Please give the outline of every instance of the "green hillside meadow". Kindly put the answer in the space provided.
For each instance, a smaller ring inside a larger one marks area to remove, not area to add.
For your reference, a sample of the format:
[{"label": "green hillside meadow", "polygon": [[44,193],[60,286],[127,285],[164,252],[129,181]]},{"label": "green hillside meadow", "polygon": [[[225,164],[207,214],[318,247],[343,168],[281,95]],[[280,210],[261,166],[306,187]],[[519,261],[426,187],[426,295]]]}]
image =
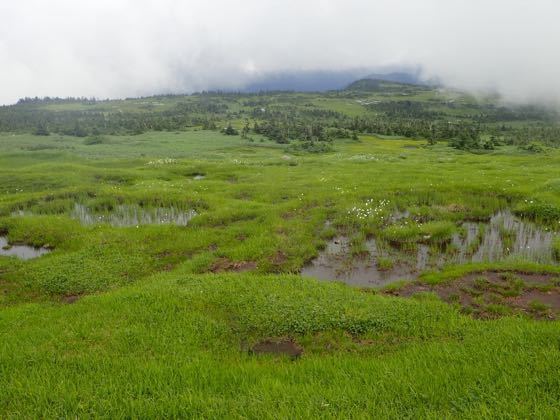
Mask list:
[{"label": "green hillside meadow", "polygon": [[[344,91],[325,93],[214,94],[107,101],[30,99],[0,110],[0,237],[5,239],[0,256],[0,418],[9,418],[523,418],[560,418],[560,239],[560,158],[557,115],[541,108],[503,108],[491,98],[475,98],[462,93],[391,83],[361,81]],[[338,271],[329,278],[300,275],[319,258],[331,258]],[[362,263],[366,279],[350,286],[344,278]],[[12,254],[21,250],[43,254],[26,260]],[[492,256],[497,246],[505,255]],[[375,271],[376,281],[366,280]]]}]

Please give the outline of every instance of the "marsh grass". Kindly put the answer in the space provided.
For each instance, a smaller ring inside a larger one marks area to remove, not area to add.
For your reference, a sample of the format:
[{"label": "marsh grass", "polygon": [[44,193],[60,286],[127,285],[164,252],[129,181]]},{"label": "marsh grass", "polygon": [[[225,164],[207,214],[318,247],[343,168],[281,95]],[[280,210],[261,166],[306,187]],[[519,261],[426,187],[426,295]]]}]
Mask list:
[{"label": "marsh grass", "polygon": [[386,257],[378,257],[376,260],[376,265],[378,270],[382,271],[386,271],[390,270],[394,267],[394,263],[393,259]]},{"label": "marsh grass", "polygon": [[[535,197],[556,209],[560,198],[551,192],[560,159],[556,150],[539,157],[504,148],[488,155],[472,155],[438,144],[429,148],[406,148],[406,159],[398,158],[405,146],[419,146],[419,141],[361,136],[360,141],[334,141],[334,153],[298,155],[296,165],[284,158],[285,150],[265,141],[252,144],[238,137],[195,129],[178,132],[153,132],[132,136],[107,136],[107,143],[85,145],[82,138],[53,135],[41,139],[39,148],[35,136],[0,134],[0,230],[13,242],[53,247],[53,253],[26,262],[0,257],[0,336],[0,417],[143,417],[302,418],[316,417],[447,418],[517,417],[558,418],[558,321],[539,322],[519,317],[477,321],[430,295],[417,299],[398,299],[293,275],[330,239],[342,234],[353,239],[355,255],[362,253],[366,237],[379,236],[383,267],[395,262],[384,242],[408,246],[445,247],[462,220],[486,220],[497,211]],[[84,226],[67,216],[76,201],[105,211],[126,203],[142,206],[184,206],[200,213],[188,226]],[[450,282],[466,274],[488,270],[560,273],[558,266],[507,260],[499,263],[455,265],[421,275],[430,284]],[[273,337],[289,337],[305,348],[298,361],[266,355],[255,358],[243,349],[250,344]],[[216,261],[253,262],[255,269],[251,273],[208,275]],[[410,210],[409,226],[386,221],[394,209]],[[372,209],[389,202],[378,214],[349,213],[349,208],[363,208],[370,199]],[[80,295],[73,304],[64,303],[63,297]],[[204,180],[193,180],[193,173],[204,173]],[[354,111],[357,105],[336,104]]]},{"label": "marsh grass", "polygon": [[560,238],[556,238],[553,242],[553,249],[555,257],[557,261],[560,261]]},{"label": "marsh grass", "polygon": [[401,244],[409,244],[421,242],[436,244],[442,244],[450,241],[456,230],[455,224],[447,221],[434,221],[421,224],[412,223],[404,225],[395,225],[387,227],[383,232],[384,238],[388,241],[398,246]]}]

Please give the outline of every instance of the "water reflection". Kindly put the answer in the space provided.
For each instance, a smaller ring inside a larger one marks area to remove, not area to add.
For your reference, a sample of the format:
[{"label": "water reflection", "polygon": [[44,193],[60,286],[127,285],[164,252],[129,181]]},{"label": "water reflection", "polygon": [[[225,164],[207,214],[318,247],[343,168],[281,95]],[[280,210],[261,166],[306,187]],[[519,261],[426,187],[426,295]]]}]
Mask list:
[{"label": "water reflection", "polygon": [[[554,263],[554,256],[552,246],[555,233],[548,231],[544,231],[533,224],[524,222],[516,218],[508,211],[504,211],[493,216],[488,224],[478,225],[465,222],[464,227],[469,233],[461,247],[462,258],[458,258],[456,262],[469,262],[498,261],[510,257],[514,257],[540,263]],[[467,251],[475,245],[477,237],[482,239],[475,252],[470,256]],[[454,239],[455,244],[462,244],[460,239],[457,235]]]},{"label": "water reflection", "polygon": [[[351,258],[350,253],[350,244],[348,238],[338,237],[331,241],[320,255],[302,269],[301,275],[327,280],[340,280],[352,285],[367,286],[378,286],[401,280],[413,280],[423,271],[429,269],[440,268],[447,264],[463,264],[473,262],[495,262],[507,260],[520,260],[541,263],[555,263],[552,243],[557,234],[542,229],[531,223],[526,223],[518,219],[507,210],[496,214],[486,223],[478,223],[466,222],[462,224],[450,243],[442,247],[419,244],[413,249],[402,250],[390,246],[374,239],[367,241],[366,246],[369,254],[363,258]],[[401,213],[392,220],[397,221],[408,217],[408,213]]]},{"label": "water reflection", "polygon": [[86,206],[76,203],[73,211],[70,216],[77,219],[82,223],[87,225],[98,224],[109,224],[113,226],[120,227],[155,224],[172,224],[182,226],[187,225],[193,217],[197,215],[196,211],[192,210],[184,210],[174,207],[165,207],[145,208],[135,205],[122,205],[116,206],[112,211],[98,212],[94,212]]},{"label": "water reflection", "polygon": [[44,247],[36,248],[31,246],[23,245],[15,245],[9,244],[6,237],[0,236],[0,256],[14,256],[21,259],[26,260],[39,257],[50,252],[50,250]]}]

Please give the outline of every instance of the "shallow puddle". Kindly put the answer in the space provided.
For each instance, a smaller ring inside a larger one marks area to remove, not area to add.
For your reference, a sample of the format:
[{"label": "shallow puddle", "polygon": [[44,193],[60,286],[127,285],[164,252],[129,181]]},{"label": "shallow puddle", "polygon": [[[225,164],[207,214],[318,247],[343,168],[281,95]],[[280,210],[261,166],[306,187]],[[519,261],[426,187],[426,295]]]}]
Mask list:
[{"label": "shallow puddle", "polygon": [[[367,241],[369,256],[352,259],[350,255],[350,244],[348,238],[338,237],[328,243],[326,249],[314,260],[300,271],[303,276],[313,277],[322,280],[339,280],[351,285],[360,286],[378,286],[386,284],[402,279],[411,279],[415,278],[419,270],[409,264],[395,264],[391,269],[379,268],[378,264],[379,254],[375,240]],[[421,246],[417,256],[419,263],[423,266],[427,247]]]},{"label": "shallow puddle", "polygon": [[[507,210],[496,214],[486,223],[465,222],[460,227],[459,232],[454,235],[450,243],[442,247],[418,244],[412,249],[399,249],[373,239],[366,242],[368,256],[351,258],[349,238],[338,237],[329,242],[325,250],[320,253],[318,257],[302,269],[301,274],[323,280],[339,280],[351,285],[366,287],[377,287],[401,280],[415,280],[421,272],[430,269],[437,269],[449,264],[463,264],[473,262],[496,262],[511,259],[542,263],[555,263],[552,245],[556,233],[545,231],[533,224],[520,221]],[[393,222],[409,217],[405,211],[393,217]]]},{"label": "shallow puddle", "polygon": [[31,246],[23,245],[15,245],[9,244],[6,237],[0,236],[0,256],[14,256],[21,259],[26,260],[39,257],[50,252],[50,250],[44,247],[36,248]]},{"label": "shallow puddle", "polygon": [[534,262],[545,263],[554,263],[554,257],[552,243],[556,233],[543,230],[533,224],[524,222],[518,219],[508,211],[496,213],[487,224],[464,223],[463,228],[466,233],[462,237],[456,234],[453,240],[453,245],[458,249],[458,254],[454,260],[456,263],[477,262],[487,261],[491,262],[503,260],[509,257],[514,257]]},{"label": "shallow puddle", "polygon": [[197,215],[196,211],[192,210],[184,210],[174,207],[169,207],[145,208],[135,205],[120,205],[115,207],[112,211],[102,212],[94,212],[86,206],[79,204],[75,204],[71,217],[77,219],[82,223],[87,225],[98,224],[108,224],[118,227],[158,224],[172,224],[182,226],[187,225],[193,217]]}]

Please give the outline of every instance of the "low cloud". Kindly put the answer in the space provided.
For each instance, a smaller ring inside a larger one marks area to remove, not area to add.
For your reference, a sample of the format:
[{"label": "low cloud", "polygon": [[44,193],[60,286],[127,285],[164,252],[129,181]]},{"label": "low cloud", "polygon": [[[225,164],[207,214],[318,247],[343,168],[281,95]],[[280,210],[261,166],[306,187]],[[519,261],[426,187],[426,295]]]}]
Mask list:
[{"label": "low cloud", "polygon": [[4,0],[0,6],[0,103],[12,103],[24,96],[73,96],[122,97],[172,92],[176,93],[218,88],[237,89],[267,74],[285,71],[342,70],[365,68],[398,67],[421,68],[424,78],[436,78],[451,86],[472,90],[496,90],[512,101],[543,100],[557,102],[560,98],[560,56],[557,45],[560,35],[560,26],[555,21],[560,14],[560,3],[550,0],[469,0],[298,0],[242,0],[83,0]]}]

